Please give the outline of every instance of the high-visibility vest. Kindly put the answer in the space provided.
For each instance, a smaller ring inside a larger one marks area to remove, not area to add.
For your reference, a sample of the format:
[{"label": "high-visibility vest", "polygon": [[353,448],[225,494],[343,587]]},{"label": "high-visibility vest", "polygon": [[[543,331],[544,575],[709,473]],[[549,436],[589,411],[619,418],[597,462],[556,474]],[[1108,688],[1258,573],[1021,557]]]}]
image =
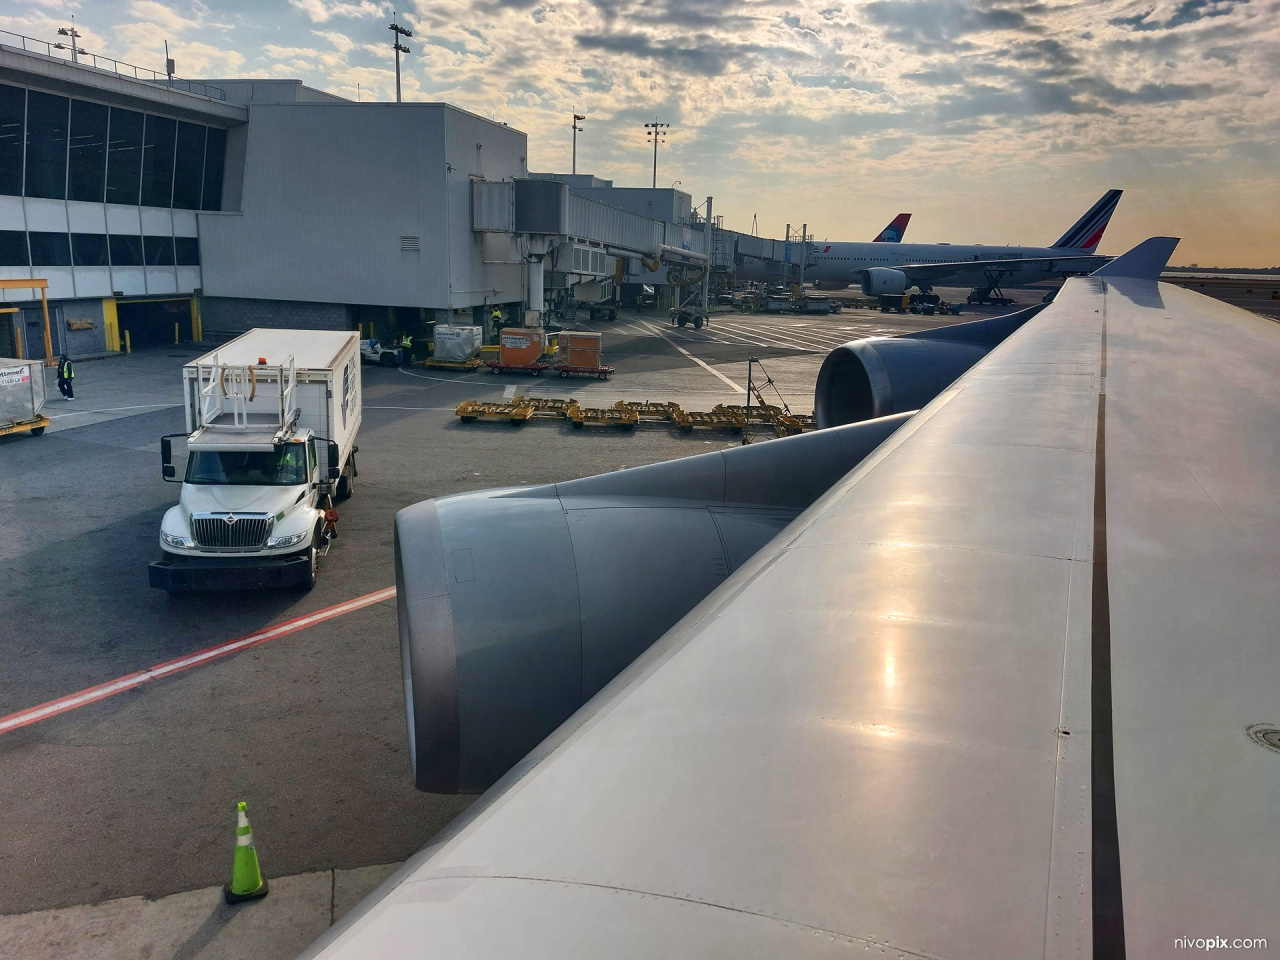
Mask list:
[{"label": "high-visibility vest", "polygon": [[412,344],[412,337],[406,334],[402,339],[401,346],[405,348],[411,348]]},{"label": "high-visibility vest", "polygon": [[73,379],[75,375],[71,362],[69,360],[65,361],[60,361],[57,370],[59,378],[67,380]]},{"label": "high-visibility vest", "polygon": [[492,312],[491,318],[495,320],[499,320],[502,318],[501,311],[495,308]]}]

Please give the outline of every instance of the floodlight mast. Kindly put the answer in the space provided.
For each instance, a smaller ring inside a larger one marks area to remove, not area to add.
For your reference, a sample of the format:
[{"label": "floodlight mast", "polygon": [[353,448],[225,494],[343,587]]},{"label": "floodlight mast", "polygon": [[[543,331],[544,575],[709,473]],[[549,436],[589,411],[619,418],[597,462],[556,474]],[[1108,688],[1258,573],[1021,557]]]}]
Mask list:
[{"label": "floodlight mast", "polygon": [[660,123],[656,121],[644,124],[650,141],[654,146],[653,173],[652,187],[656,190],[658,146],[660,142],[665,142],[666,130],[670,127],[670,123]]},{"label": "floodlight mast", "polygon": [[402,27],[395,21],[396,13],[393,9],[393,21],[388,27],[393,33],[394,46],[396,61],[396,103],[402,102],[401,91],[400,62],[400,53],[410,53],[409,47],[400,44],[400,36],[412,37],[412,31]]},{"label": "floodlight mast", "polygon": [[586,119],[586,115],[579,115],[574,112],[573,115],[572,127],[573,131],[572,138],[572,159],[571,172],[576,175],[576,136],[577,132],[582,132],[583,128],[578,126],[578,122]]}]

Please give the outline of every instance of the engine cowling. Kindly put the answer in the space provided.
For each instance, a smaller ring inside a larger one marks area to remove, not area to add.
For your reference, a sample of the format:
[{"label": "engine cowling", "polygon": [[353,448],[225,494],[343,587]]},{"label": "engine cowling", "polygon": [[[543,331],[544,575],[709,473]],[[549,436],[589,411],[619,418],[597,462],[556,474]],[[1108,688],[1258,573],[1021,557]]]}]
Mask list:
[{"label": "engine cowling", "polygon": [[398,512],[395,523],[397,598],[409,742],[416,786],[429,792],[479,792],[491,785],[717,587],[910,416],[904,415],[559,484],[463,494],[420,503]]},{"label": "engine cowling", "polygon": [[822,362],[815,389],[815,413],[819,428],[828,428],[921,408],[1043,308],[1043,303],[1013,314],[947,326],[907,336],[852,341],[834,349]]},{"label": "engine cowling", "polygon": [[819,281],[814,283],[815,289],[822,291],[833,291],[845,289],[849,287],[849,283],[845,282],[831,281]]},{"label": "engine cowling", "polygon": [[890,268],[875,267],[863,270],[860,277],[862,291],[866,296],[897,295],[905,294],[909,285],[907,277],[904,272]]}]

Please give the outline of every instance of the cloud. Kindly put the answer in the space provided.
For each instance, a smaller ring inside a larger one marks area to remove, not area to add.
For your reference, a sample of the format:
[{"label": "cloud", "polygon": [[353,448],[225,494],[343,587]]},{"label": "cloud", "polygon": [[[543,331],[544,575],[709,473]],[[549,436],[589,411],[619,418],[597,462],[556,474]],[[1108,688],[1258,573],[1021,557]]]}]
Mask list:
[{"label": "cloud", "polygon": [[324,23],[335,17],[354,18],[383,15],[385,11],[381,5],[365,0],[357,0],[357,2],[343,2],[343,0],[289,0],[289,5],[305,14],[314,23]]},{"label": "cloud", "polygon": [[1182,0],[1165,20],[1152,19],[1152,15],[1157,11],[1153,8],[1137,15],[1113,18],[1107,22],[1115,26],[1127,26],[1140,31],[1167,30],[1209,18],[1216,18],[1230,15],[1237,4],[1247,4],[1251,0]]}]

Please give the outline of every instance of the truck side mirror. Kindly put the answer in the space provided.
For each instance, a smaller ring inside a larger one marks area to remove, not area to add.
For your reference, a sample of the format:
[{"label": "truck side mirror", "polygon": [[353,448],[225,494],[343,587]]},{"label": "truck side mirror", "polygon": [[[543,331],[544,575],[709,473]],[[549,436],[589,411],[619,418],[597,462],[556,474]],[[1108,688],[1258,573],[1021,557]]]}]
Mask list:
[{"label": "truck side mirror", "polygon": [[176,468],[173,463],[172,446],[172,440],[175,436],[186,440],[187,434],[174,434],[161,437],[162,477],[166,482],[182,482],[176,478]]}]

